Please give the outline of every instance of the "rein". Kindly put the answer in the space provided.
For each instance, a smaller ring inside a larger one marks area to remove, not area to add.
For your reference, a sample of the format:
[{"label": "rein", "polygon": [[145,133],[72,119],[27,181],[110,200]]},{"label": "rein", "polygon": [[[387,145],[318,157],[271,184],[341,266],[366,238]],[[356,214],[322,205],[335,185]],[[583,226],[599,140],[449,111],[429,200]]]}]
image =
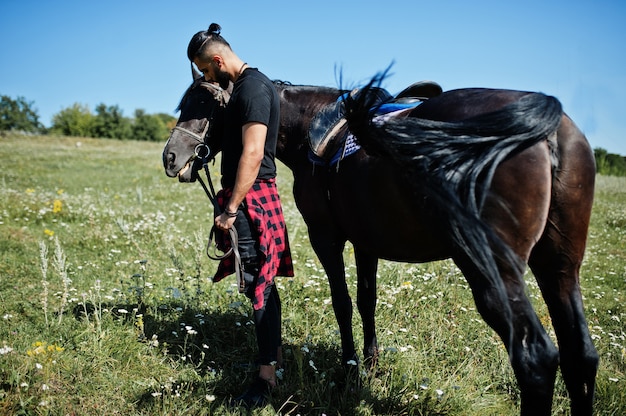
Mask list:
[{"label": "rein", "polygon": [[[222,255],[212,254],[211,249],[211,243],[215,237],[216,227],[214,224],[210,231],[207,243],[206,252],[207,257],[213,260],[220,261],[234,254],[234,259],[235,273],[238,279],[239,292],[243,293],[245,289],[245,282],[243,273],[244,269],[238,248],[238,234],[234,225],[228,229],[229,238],[231,243],[231,248]],[[207,177],[208,187],[198,174],[197,179],[201,185],[214,208],[216,215],[220,215],[222,212],[217,201],[215,190],[211,178],[208,166],[209,147],[204,144],[196,146],[206,149],[206,156],[200,158],[196,151],[196,157],[202,159],[203,168]]]},{"label": "rein", "polygon": [[[206,139],[211,133],[210,128],[214,117],[212,112],[201,133],[196,133],[183,127],[175,126],[173,130],[190,137],[198,142],[194,150],[194,155],[190,161],[190,163],[197,160],[201,161],[208,183],[208,187],[198,173],[195,177],[201,185],[213,206],[216,215],[220,215],[222,212],[217,201],[216,194],[208,167],[210,153],[210,149],[206,143]],[[230,249],[222,255],[215,254],[211,252],[211,242],[215,239],[216,228],[214,224],[209,234],[206,250],[207,257],[213,260],[220,261],[234,254],[234,259],[235,273],[238,279],[239,292],[243,293],[245,289],[245,283],[243,271],[243,266],[238,248],[238,235],[235,226],[229,228],[228,232],[231,245]]]}]

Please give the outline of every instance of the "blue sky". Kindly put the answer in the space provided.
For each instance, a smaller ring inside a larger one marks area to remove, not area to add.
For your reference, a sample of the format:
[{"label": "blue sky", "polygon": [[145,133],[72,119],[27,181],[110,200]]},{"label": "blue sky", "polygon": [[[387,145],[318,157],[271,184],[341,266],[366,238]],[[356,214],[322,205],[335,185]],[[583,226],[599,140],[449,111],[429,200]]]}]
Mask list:
[{"label": "blue sky", "polygon": [[0,95],[21,96],[34,103],[42,122],[49,127],[52,115],[76,103],[87,105],[93,111],[98,104],[118,105],[129,118],[136,109],[173,114],[181,95],[191,80],[186,48],[191,35],[217,21],[222,27],[222,33],[239,56],[271,77],[299,84],[337,86],[339,69],[343,75],[344,86],[356,86],[393,62],[392,75],[383,85],[393,93],[416,81],[426,79],[438,81],[445,90],[466,87],[489,87],[540,91],[560,98],[565,110],[588,136],[592,146],[626,156],[626,2],[622,0],[554,0],[498,1],[476,0],[310,1],[146,1],[142,0],[74,1],[0,0]]}]

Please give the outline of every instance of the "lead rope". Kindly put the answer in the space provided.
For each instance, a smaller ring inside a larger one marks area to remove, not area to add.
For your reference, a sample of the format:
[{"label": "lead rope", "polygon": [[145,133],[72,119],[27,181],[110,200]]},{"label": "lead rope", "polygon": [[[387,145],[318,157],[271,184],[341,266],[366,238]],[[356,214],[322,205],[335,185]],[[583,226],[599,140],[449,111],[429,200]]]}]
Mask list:
[{"label": "lead rope", "polygon": [[[206,250],[207,257],[213,260],[220,261],[234,253],[234,261],[235,271],[238,281],[239,292],[243,293],[245,289],[244,270],[240,255],[238,248],[238,235],[235,227],[233,226],[228,230],[231,246],[229,250],[222,255],[212,254],[210,248],[215,235],[216,226],[213,225],[209,234]],[[216,195],[211,178],[208,166],[208,162],[206,158],[203,158],[203,166],[209,186],[208,188],[200,176],[198,174],[197,178],[212,204],[216,215],[220,215],[222,212],[217,202]]]}]

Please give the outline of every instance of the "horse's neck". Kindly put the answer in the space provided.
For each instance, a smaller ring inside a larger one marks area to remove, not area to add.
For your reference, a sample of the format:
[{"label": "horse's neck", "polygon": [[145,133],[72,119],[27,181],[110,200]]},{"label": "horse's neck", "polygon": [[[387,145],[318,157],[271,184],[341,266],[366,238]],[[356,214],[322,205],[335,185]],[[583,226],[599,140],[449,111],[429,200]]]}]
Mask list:
[{"label": "horse's neck", "polygon": [[281,122],[277,155],[282,162],[291,167],[299,163],[301,158],[306,158],[308,147],[306,142],[308,129],[312,120],[320,110],[330,103],[335,102],[341,93],[339,90],[322,87],[296,86],[278,87],[281,104]]},{"label": "horse's neck", "polygon": [[298,115],[294,118],[293,123],[308,123],[324,106],[337,100],[342,92],[337,89],[324,87],[306,86],[282,86],[278,88],[281,104],[281,112]]}]

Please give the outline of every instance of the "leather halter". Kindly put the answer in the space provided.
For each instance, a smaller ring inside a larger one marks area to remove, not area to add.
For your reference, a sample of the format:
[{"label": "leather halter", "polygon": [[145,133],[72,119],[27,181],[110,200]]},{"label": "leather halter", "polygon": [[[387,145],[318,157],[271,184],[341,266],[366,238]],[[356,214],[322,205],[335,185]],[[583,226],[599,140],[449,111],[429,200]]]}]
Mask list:
[{"label": "leather halter", "polygon": [[178,131],[183,135],[188,136],[200,143],[194,148],[194,154],[191,161],[198,159],[202,160],[204,165],[204,161],[207,160],[210,154],[210,149],[206,143],[206,139],[210,136],[210,128],[212,119],[211,115],[211,119],[207,119],[205,126],[201,134],[196,133],[183,127],[175,126],[172,131]]},{"label": "leather halter", "polygon": [[[201,133],[197,133],[186,128],[176,125],[171,132],[177,131],[186,136],[190,137],[199,143],[196,147],[191,161],[199,158],[203,163],[207,161],[210,155],[210,150],[207,144],[207,139],[211,138],[211,128],[213,124],[215,110],[214,106]],[[229,97],[225,96],[225,91],[221,88],[211,83],[204,81],[200,81],[194,88],[200,87],[212,92],[215,99],[222,108],[227,104]]]}]

